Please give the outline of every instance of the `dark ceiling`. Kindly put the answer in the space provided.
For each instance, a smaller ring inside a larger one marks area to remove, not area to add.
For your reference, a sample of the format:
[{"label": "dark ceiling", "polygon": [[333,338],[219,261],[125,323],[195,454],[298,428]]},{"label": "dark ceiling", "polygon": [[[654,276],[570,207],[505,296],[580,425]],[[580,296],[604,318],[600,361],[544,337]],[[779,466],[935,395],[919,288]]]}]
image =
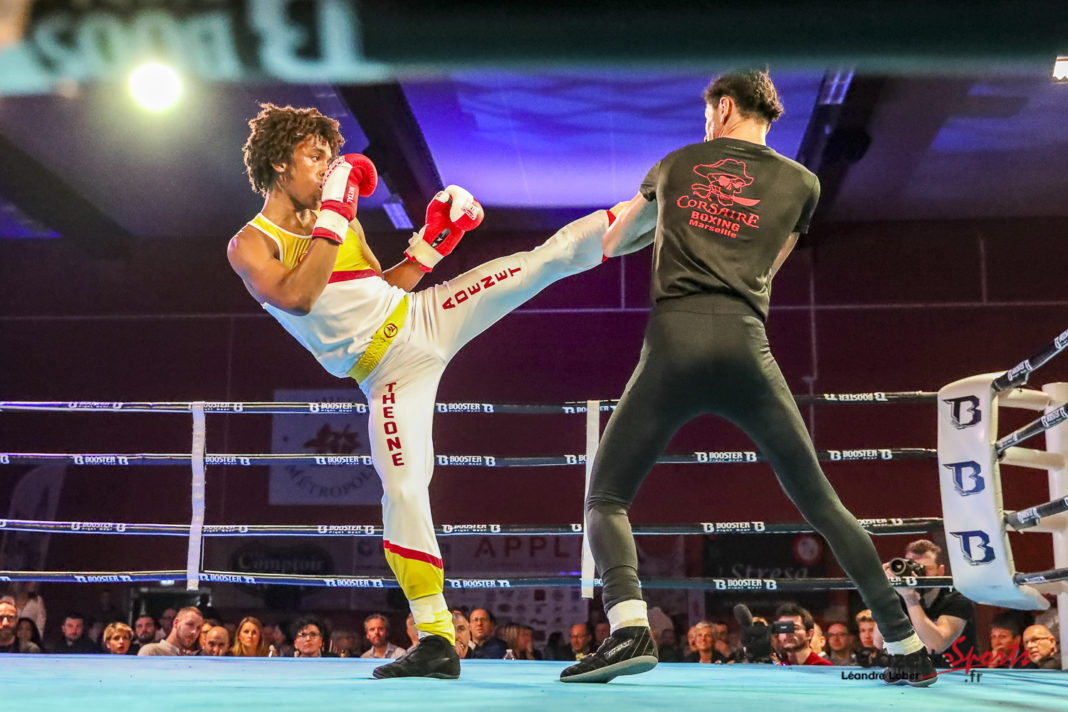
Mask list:
[{"label": "dark ceiling", "polygon": [[[558,62],[477,62],[477,66],[412,69],[358,83],[215,82],[192,78],[175,108],[155,115],[135,107],[122,81],[64,81],[46,92],[0,94],[0,238],[70,239],[102,250],[131,238],[172,238],[233,234],[261,205],[244,177],[240,149],[260,101],[316,107],[341,121],[347,150],[370,154],[385,178],[375,195],[361,203],[360,215],[370,231],[394,231],[382,204],[400,201],[417,227],[427,199],[447,183],[469,188],[487,207],[487,228],[549,230],[579,211],[606,206],[632,196],[648,168],[666,152],[703,137],[703,105],[700,95],[710,76],[729,63],[688,61],[681,70],[665,70],[663,48],[657,62],[603,63],[602,69],[586,58],[581,69]],[[824,63],[815,50],[811,59],[770,66],[787,110],[768,136],[771,146],[818,171],[824,192],[815,222],[1068,216],[1064,167],[1068,162],[1068,83],[1051,81],[1054,54],[1041,61],[1020,54],[1011,62],[970,56],[943,69],[919,56],[881,72],[869,55],[853,64]]]}]

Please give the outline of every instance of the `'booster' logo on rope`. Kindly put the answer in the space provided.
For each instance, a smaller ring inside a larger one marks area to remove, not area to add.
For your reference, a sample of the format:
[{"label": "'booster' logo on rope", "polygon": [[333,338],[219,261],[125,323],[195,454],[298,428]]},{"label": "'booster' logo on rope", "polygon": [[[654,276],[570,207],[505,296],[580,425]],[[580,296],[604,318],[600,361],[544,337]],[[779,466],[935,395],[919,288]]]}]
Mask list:
[{"label": "'booster' logo on rope", "polygon": [[97,455],[72,455],[71,458],[74,465],[116,465],[125,466],[130,464],[129,458],[125,456]]},{"label": "'booster' logo on rope", "polygon": [[893,459],[893,454],[892,449],[855,449],[853,450],[827,450],[830,461],[876,460],[889,460]]},{"label": "'booster' logo on rope", "polygon": [[248,525],[207,525],[203,527],[204,534],[215,533],[248,533]]},{"label": "'booster' logo on rope", "polygon": [[458,465],[456,466],[475,465],[496,466],[496,461],[494,456],[469,455],[437,455],[436,458],[438,466]]},{"label": "'booster' logo on rope", "polygon": [[773,579],[713,579],[715,590],[777,590],[777,582]]},{"label": "'booster' logo on rope", "polygon": [[227,455],[205,455],[205,465],[230,465],[251,466],[251,459],[248,457],[239,457]]},{"label": "'booster' logo on rope", "polygon": [[1048,582],[1045,576],[1041,574],[1024,574],[1022,578],[1023,583],[1032,584],[1042,584]]},{"label": "'booster' logo on rope", "polygon": [[741,462],[757,462],[758,457],[756,452],[749,451],[726,451],[722,452],[694,452],[697,463],[718,463]]},{"label": "'booster' logo on rope", "polygon": [[133,578],[128,575],[79,575],[75,574],[74,577],[75,581],[80,583],[101,582],[132,582]]},{"label": "'booster' logo on rope", "polygon": [[10,463],[10,458],[8,455],[4,454],[0,456],[0,464],[5,465],[11,464]]},{"label": "'booster' logo on rope", "polygon": [[953,536],[957,537],[963,554],[971,565],[980,565],[990,563],[996,558],[994,549],[990,545],[990,537],[986,532],[979,530],[950,532]]},{"label": "'booster' logo on rope", "polygon": [[1030,373],[1034,370],[1029,360],[1025,360],[1011,369],[1006,373],[1009,383],[1013,382]]},{"label": "'booster' logo on rope", "polygon": [[862,527],[873,526],[898,526],[903,524],[904,520],[901,518],[874,518],[872,519],[861,519],[857,521]]},{"label": "'booster' logo on rope", "polygon": [[385,586],[383,579],[340,578],[333,579],[321,579],[327,587],[360,588],[384,588]]},{"label": "'booster' logo on rope", "polygon": [[243,412],[243,403],[239,402],[204,402],[204,408],[205,412],[230,412],[239,413]]},{"label": "'booster' logo on rope", "polygon": [[731,533],[754,532],[762,532],[766,530],[766,524],[762,521],[744,521],[740,522],[702,522],[701,524],[703,533]]},{"label": "'booster' logo on rope", "polygon": [[965,397],[946,399],[943,401],[950,406],[951,410],[950,414],[952,423],[956,429],[964,429],[975,425],[981,422],[982,416],[981,412],[979,408],[980,402],[979,398],[975,396],[963,396]]},{"label": "'booster' logo on rope", "polygon": [[1068,409],[1063,406],[1057,410],[1052,411],[1042,417],[1041,421],[1043,428],[1048,429],[1068,418]]},{"label": "'booster' logo on rope", "polygon": [[[966,462],[949,463],[943,466],[952,471],[953,475],[954,488],[960,495],[965,496],[982,492],[985,488],[985,480],[982,476],[980,465],[973,461],[964,461]],[[964,480],[970,478],[969,483]]]},{"label": "'booster' logo on rope", "polygon": [[1061,334],[1055,338],[1054,342],[1055,348],[1062,349],[1066,346],[1068,346],[1068,329]]},{"label": "'booster' logo on rope", "polygon": [[376,527],[373,525],[317,525],[317,532],[321,534],[372,534],[376,533]]},{"label": "'booster' logo on rope", "polygon": [[361,403],[345,402],[309,402],[308,405],[310,413],[366,413],[368,409],[366,405]]},{"label": "'booster' logo on rope", "polygon": [[1027,526],[1036,523],[1042,519],[1042,515],[1039,514],[1037,506],[1015,512],[1015,519],[1019,522],[1021,526]]},{"label": "'booster' logo on rope", "polygon": [[826,401],[843,402],[889,402],[884,392],[873,392],[871,393],[830,394],[826,394]]},{"label": "'booster' logo on rope", "polygon": [[467,403],[437,403],[437,411],[441,413],[494,413],[493,404]]},{"label": "'booster' logo on rope", "polygon": [[201,579],[212,582],[255,584],[257,580],[252,576],[225,574],[210,574],[202,573],[200,576]]},{"label": "'booster' logo on rope", "polygon": [[443,533],[448,534],[481,533],[499,533],[502,527],[498,524],[443,524],[442,529]]},{"label": "'booster' logo on rope", "polygon": [[126,531],[127,524],[123,523],[89,522],[70,522],[70,531],[93,532],[113,532],[121,533]]},{"label": "'booster' logo on rope", "polygon": [[68,402],[67,407],[70,409],[87,409],[110,410],[122,410],[124,403],[120,402]]},{"label": "'booster' logo on rope", "polygon": [[511,582],[507,580],[477,579],[446,579],[450,588],[511,588]]},{"label": "'booster' logo on rope", "polygon": [[368,466],[373,464],[370,455],[333,455],[329,456],[315,456],[315,465],[351,466],[354,465]]}]

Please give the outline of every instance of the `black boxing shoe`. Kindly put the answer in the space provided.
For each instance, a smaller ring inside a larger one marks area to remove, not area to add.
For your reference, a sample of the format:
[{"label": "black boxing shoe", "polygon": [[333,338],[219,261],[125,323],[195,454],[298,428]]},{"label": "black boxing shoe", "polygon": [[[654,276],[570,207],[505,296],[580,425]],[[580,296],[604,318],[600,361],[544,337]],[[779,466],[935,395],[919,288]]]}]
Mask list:
[{"label": "black boxing shoe", "polygon": [[630,626],[621,628],[612,634],[605,640],[597,651],[562,671],[560,678],[562,682],[606,683],[618,676],[638,674],[650,670],[658,664],[657,646],[652,638],[649,628],[645,626]]},{"label": "black boxing shoe", "polygon": [[430,635],[420,639],[418,644],[392,662],[373,669],[373,678],[380,679],[407,677],[425,677],[441,679],[457,679],[460,673],[460,660],[454,645],[442,636]]},{"label": "black boxing shoe", "polygon": [[924,687],[934,684],[937,680],[937,674],[928,654],[924,648],[920,650],[906,655],[892,655],[889,666],[882,673],[883,682],[890,685],[909,685],[915,687]]}]

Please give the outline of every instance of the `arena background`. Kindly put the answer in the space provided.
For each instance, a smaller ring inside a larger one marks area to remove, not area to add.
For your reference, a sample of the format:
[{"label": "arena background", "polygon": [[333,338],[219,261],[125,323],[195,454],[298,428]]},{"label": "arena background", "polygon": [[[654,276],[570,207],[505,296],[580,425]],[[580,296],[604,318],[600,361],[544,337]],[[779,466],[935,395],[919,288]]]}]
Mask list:
[{"label": "arena background", "polygon": [[[807,118],[798,147],[819,170],[825,193],[817,219],[776,280],[768,333],[787,379],[796,393],[932,390],[964,376],[1008,369],[1065,329],[1066,217],[1062,166],[1068,162],[1068,86],[1050,81],[1064,10],[1026,2],[1009,18],[974,18],[954,2],[925,24],[909,2],[881,17],[891,31],[841,29],[877,13],[874,2],[835,22],[831,3],[800,3],[808,32],[788,33],[782,4],[764,3],[709,19],[707,48],[678,49],[664,28],[689,27],[690,10],[662,12],[640,51],[627,54],[648,11],[617,5],[614,29],[581,43],[573,35],[599,8],[562,15],[564,39],[525,6],[497,15],[471,43],[438,42],[450,29],[481,16],[475,4],[461,3],[448,21],[417,4],[393,3],[379,16],[358,7],[367,59],[386,63],[392,76],[304,78],[304,85],[329,82],[366,135],[376,137],[380,168],[397,172],[393,189],[415,221],[432,190],[436,153],[456,152],[456,145],[400,132],[420,128],[417,111],[396,115],[397,87],[457,84],[456,71],[533,76],[591,70],[632,82],[634,71],[706,74],[762,56],[821,87],[845,59],[856,69],[842,105],[786,107]],[[241,173],[239,143],[256,98],[306,97],[307,87],[287,88],[260,66],[220,84],[202,83],[203,105],[187,104],[157,119],[140,118],[122,143],[90,114],[120,90],[105,76],[37,87],[0,89],[0,200],[5,215],[0,254],[0,399],[70,401],[273,400],[277,390],[347,388],[328,375],[251,300],[225,260],[226,241],[259,206]],[[438,401],[543,402],[618,397],[637,358],[648,303],[649,253],[645,250],[559,283],[464,348],[445,374]],[[437,522],[571,523],[581,518],[582,468],[493,469],[439,466],[431,490]],[[658,466],[635,505],[635,523],[800,519],[765,465]],[[189,418],[179,415],[1,413],[0,450],[27,452],[180,452],[189,450]],[[54,517],[60,521],[188,522],[189,474],[184,468],[68,468]],[[438,453],[514,455],[583,452],[583,418],[575,416],[438,415],[434,440]],[[941,515],[935,462],[826,463],[826,471],[846,504],[859,518]],[[377,523],[378,507],[271,506],[266,468],[209,467],[209,523]],[[805,410],[818,449],[935,446],[934,407],[839,405]],[[501,202],[432,277],[442,280],[493,257],[533,247],[564,222],[600,204],[511,205]],[[185,540],[53,535],[41,568],[56,570],[181,568]],[[271,452],[271,419],[266,416],[209,416],[208,452]],[[246,19],[272,4],[308,31],[331,2],[252,3],[179,3],[177,18],[215,9]],[[702,418],[681,431],[668,451],[749,449],[745,437],[720,419]],[[96,11],[129,23],[159,3],[41,3],[31,11],[29,29],[65,12],[74,24]],[[385,219],[380,199],[366,211],[370,243],[385,264],[397,259],[407,237]],[[1048,500],[1044,473],[1005,469],[1007,508]],[[1052,560],[1047,536],[1012,535],[1018,570],[1046,569]],[[98,586],[42,585],[52,618],[67,607],[90,608]],[[715,541],[689,538],[675,575],[707,575]],[[29,468],[0,466],[0,512],[7,512],[15,485]],[[764,551],[795,567],[782,545],[759,543],[739,563],[768,566]],[[1068,380],[1064,358],[1039,371],[1032,384]],[[612,174],[618,200],[632,195],[640,174]],[[910,537],[881,537],[880,554],[895,556]],[[404,148],[426,140],[432,157],[411,161]],[[856,607],[843,593],[820,598],[821,606]],[[770,21],[767,35],[746,29],[742,38],[724,27],[749,27]],[[700,83],[693,102],[693,135],[700,133]],[[626,96],[607,92],[612,111],[626,113]],[[582,166],[552,165],[553,170],[598,171],[585,154]],[[965,146],[944,144],[967,121]],[[1003,431],[1030,418],[1022,413],[1004,415]],[[380,117],[360,105],[360,98],[390,109]],[[820,564],[829,575],[841,575],[825,551]],[[235,41],[243,57],[253,41],[238,32]],[[643,146],[656,137],[644,132],[627,139]],[[827,127],[836,140],[820,142],[811,137]],[[735,602],[709,597],[710,611]],[[361,613],[358,593],[343,607]],[[425,64],[440,45],[442,64]]]}]

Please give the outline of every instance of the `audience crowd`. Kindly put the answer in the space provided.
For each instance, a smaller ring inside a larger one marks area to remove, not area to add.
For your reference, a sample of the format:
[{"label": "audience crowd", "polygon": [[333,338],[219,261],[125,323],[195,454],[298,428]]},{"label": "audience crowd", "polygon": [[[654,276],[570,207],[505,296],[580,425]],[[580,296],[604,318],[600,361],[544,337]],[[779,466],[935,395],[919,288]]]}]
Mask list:
[{"label": "audience crowd", "polygon": [[[136,616],[132,626],[122,621],[99,622],[78,612],[68,612],[59,623],[55,637],[44,641],[34,619],[20,615],[12,597],[0,597],[0,653],[103,654],[172,656],[185,655],[253,657],[334,657],[395,658],[415,643],[414,630],[395,637],[387,613],[373,613],[363,620],[362,630],[333,629],[325,618],[305,614],[287,622],[264,621],[254,616],[244,616],[236,624],[222,620],[214,611],[190,607],[164,611],[158,618],[147,615]],[[783,603],[768,617],[755,620],[768,626],[773,662],[783,665],[878,665],[879,650],[872,646],[870,612],[862,611],[851,621],[831,619],[818,624],[810,612],[795,603]],[[481,608],[469,612],[455,609],[456,645],[461,658],[574,661],[592,653],[607,624],[600,620],[574,622],[567,641],[558,632],[547,637],[543,645],[535,646],[537,631],[526,623],[510,622],[499,625],[491,610]],[[1036,623],[1025,625],[1016,611],[995,616],[989,631],[989,649],[969,658],[971,667],[1061,669],[1057,638],[1047,626]],[[705,620],[696,622],[684,632],[670,625],[656,631],[661,661],[712,664],[749,663],[740,641],[741,629],[733,622]],[[950,657],[944,666],[953,667],[965,660]]]},{"label": "audience crowd", "polygon": [[[362,630],[334,629],[326,618],[308,614],[286,621],[246,615],[235,622],[225,620],[215,611],[188,607],[126,617],[111,599],[110,591],[101,591],[93,615],[70,611],[54,622],[49,639],[41,635],[48,619],[43,600],[32,585],[18,583],[0,601],[0,653],[103,654],[159,656],[312,657],[396,658],[418,641],[412,618],[408,615],[403,635],[392,631],[390,614],[378,611],[363,618]],[[701,620],[686,628],[662,613],[651,627],[658,644],[661,661],[706,664],[770,662],[782,665],[884,666],[881,636],[869,610],[860,611],[851,619],[815,619],[811,612],[794,602],[780,603],[769,618],[754,618],[754,625],[744,629],[734,621]],[[1037,618],[1029,612],[1006,611],[994,617],[987,632],[989,644],[981,651],[975,628],[975,610],[971,602],[952,589],[898,589],[903,604],[937,667],[1060,669],[1060,653],[1052,615]],[[457,651],[461,658],[576,661],[592,653],[611,633],[604,618],[573,622],[567,641],[559,631],[548,635],[540,647],[541,633],[524,621],[499,621],[490,608],[453,611]],[[922,566],[929,576],[942,575],[941,548],[926,539],[908,544],[904,556]],[[752,647],[755,634],[771,652],[757,655],[740,642]]]}]

